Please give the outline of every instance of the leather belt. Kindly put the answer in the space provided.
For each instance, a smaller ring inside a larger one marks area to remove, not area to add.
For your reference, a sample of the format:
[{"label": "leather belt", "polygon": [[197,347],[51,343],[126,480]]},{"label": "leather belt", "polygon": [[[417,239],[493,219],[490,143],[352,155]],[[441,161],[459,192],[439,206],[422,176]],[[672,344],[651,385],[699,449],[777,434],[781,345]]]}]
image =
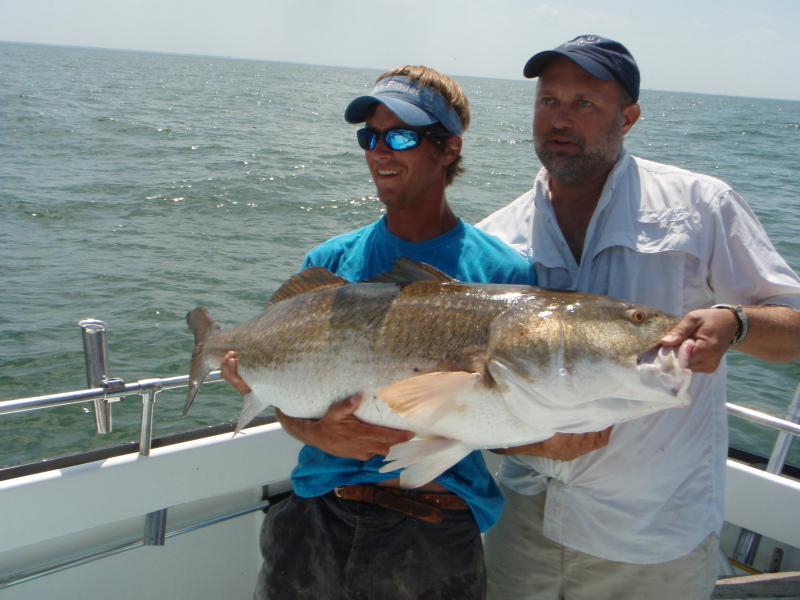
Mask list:
[{"label": "leather belt", "polygon": [[340,498],[380,506],[426,522],[439,523],[443,521],[442,509],[447,510],[469,510],[469,504],[459,496],[451,493],[436,493],[416,492],[414,498],[410,497],[407,491],[395,488],[370,485],[351,485],[334,488],[334,494]]}]

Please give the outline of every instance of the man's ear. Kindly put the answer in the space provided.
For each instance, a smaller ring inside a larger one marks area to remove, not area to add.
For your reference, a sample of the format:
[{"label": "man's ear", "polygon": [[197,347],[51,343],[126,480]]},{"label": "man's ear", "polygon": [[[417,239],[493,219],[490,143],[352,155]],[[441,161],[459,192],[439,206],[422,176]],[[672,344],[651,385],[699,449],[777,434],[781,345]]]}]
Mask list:
[{"label": "man's ear", "polygon": [[641,106],[637,103],[630,103],[623,109],[622,130],[624,136],[638,120],[641,114]]},{"label": "man's ear", "polygon": [[463,144],[462,136],[458,135],[451,135],[447,140],[447,142],[442,152],[442,157],[444,164],[449,165],[457,159],[461,152]]}]

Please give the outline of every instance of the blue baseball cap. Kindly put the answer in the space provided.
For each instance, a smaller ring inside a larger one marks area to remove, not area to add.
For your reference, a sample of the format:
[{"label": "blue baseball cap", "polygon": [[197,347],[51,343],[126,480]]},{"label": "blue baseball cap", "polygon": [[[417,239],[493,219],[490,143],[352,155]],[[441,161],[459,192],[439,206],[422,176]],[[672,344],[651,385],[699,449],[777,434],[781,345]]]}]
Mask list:
[{"label": "blue baseball cap", "polygon": [[540,52],[529,59],[524,68],[523,73],[526,78],[534,78],[539,76],[550,61],[557,56],[567,56],[592,76],[602,80],[618,80],[629,92],[634,102],[638,102],[640,79],[640,75],[638,67],[630,52],[620,43],[606,38],[590,35],[582,35],[567,42],[552,50]]},{"label": "blue baseball cap", "polygon": [[450,134],[459,135],[463,132],[463,125],[454,108],[450,106],[443,96],[431,87],[422,85],[418,82],[402,76],[384,78],[378,82],[370,95],[358,97],[349,104],[344,113],[346,121],[353,124],[364,122],[371,107],[378,103],[383,104],[405,123],[412,126],[425,126],[440,122]]}]

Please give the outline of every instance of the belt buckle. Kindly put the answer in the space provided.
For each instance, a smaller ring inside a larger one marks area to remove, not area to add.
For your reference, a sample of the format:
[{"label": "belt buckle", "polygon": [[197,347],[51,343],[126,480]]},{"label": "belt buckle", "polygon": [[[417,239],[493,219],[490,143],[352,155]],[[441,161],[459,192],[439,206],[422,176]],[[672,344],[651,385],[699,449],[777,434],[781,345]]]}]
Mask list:
[{"label": "belt buckle", "polygon": [[341,486],[334,488],[334,490],[333,490],[336,497],[341,498],[342,498],[341,493],[342,486]]}]

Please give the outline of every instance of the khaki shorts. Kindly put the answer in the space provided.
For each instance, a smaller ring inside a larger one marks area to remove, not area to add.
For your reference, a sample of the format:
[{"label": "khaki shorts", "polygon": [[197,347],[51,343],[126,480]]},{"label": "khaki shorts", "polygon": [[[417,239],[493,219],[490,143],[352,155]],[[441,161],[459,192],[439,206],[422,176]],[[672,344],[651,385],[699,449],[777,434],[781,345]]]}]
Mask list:
[{"label": "khaki shorts", "polygon": [[717,534],[712,533],[691,553],[676,560],[655,564],[632,564],[605,560],[562,546],[541,534],[546,492],[533,496],[520,495],[500,485],[506,501],[500,521],[483,537],[488,580],[487,600],[707,600],[713,590],[719,571]]}]

